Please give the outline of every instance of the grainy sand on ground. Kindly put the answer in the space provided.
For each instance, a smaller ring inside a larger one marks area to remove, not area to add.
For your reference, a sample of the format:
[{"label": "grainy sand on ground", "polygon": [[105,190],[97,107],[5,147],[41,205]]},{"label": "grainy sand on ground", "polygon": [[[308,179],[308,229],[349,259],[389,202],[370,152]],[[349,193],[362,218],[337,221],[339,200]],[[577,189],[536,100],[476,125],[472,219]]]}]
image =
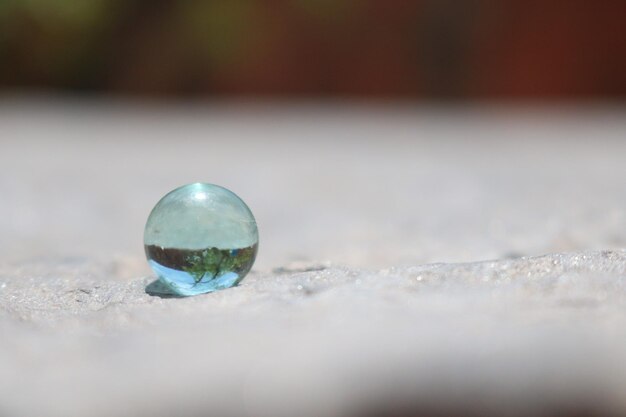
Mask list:
[{"label": "grainy sand on ground", "polygon": [[[139,415],[364,416],[439,413],[466,415],[599,415],[626,415],[626,232],[626,125],[622,109],[533,110],[482,108],[463,110],[399,107],[202,105],[198,107],[5,100],[0,108],[0,416],[135,416]],[[183,183],[208,181],[231,188],[250,205],[260,228],[260,251],[254,270],[238,288],[181,300],[148,296],[143,289],[153,278],[143,256],[142,231],[150,209],[163,194]]]}]

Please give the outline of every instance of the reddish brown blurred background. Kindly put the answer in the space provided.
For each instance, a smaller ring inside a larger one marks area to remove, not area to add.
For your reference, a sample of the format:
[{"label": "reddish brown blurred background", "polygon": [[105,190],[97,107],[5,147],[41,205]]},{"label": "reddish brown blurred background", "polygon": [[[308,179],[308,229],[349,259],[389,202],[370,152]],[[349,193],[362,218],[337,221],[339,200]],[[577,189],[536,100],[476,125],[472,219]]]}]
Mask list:
[{"label": "reddish brown blurred background", "polygon": [[240,95],[246,96],[424,98],[493,98],[626,99],[626,1],[622,0],[414,0],[72,0],[0,0],[0,89],[6,91],[106,92],[131,95],[201,97]]}]

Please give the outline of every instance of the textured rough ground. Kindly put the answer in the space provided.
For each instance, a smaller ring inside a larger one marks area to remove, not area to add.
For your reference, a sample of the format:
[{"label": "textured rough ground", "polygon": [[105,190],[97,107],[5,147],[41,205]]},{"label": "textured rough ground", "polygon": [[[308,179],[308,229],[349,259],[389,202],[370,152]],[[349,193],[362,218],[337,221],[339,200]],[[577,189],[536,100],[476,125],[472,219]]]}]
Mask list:
[{"label": "textured rough ground", "polygon": [[[626,250],[625,176],[626,134],[623,112],[592,109],[553,113],[474,111],[441,112],[430,109],[318,108],[173,108],[21,102],[13,100],[0,105],[0,416],[123,416],[220,415],[255,416],[502,415],[626,415]],[[239,288],[182,300],[148,296],[143,289],[153,279],[143,259],[141,233],[149,209],[168,189],[192,181],[216,182],[234,190],[250,205],[260,225],[261,243],[257,266]]]}]

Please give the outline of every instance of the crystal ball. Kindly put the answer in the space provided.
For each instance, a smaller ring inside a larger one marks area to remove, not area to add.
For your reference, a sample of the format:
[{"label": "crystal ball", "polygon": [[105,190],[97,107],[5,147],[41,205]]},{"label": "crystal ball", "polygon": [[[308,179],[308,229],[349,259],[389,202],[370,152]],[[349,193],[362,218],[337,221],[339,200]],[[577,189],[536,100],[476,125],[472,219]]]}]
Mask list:
[{"label": "crystal ball", "polygon": [[196,183],[183,186],[168,193],[158,202],[149,215],[144,232],[144,245],[148,262],[162,284],[175,295],[188,296],[211,292],[232,287],[238,284],[250,270],[255,260],[258,248],[258,232],[255,219],[247,205],[234,193],[220,186],[204,183]]}]

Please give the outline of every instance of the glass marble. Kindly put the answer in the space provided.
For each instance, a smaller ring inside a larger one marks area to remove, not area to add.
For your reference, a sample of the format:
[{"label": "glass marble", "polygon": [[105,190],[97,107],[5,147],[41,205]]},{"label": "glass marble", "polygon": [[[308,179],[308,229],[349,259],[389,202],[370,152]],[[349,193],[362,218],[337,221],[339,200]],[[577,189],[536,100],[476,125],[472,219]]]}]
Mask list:
[{"label": "glass marble", "polygon": [[149,216],[144,230],[144,245],[148,262],[158,277],[161,284],[175,295],[188,296],[211,292],[232,287],[238,284],[250,270],[255,260],[258,248],[258,232],[256,222],[248,206],[234,193],[220,186],[204,183],[194,183],[177,188],[166,195],[156,204]]}]

